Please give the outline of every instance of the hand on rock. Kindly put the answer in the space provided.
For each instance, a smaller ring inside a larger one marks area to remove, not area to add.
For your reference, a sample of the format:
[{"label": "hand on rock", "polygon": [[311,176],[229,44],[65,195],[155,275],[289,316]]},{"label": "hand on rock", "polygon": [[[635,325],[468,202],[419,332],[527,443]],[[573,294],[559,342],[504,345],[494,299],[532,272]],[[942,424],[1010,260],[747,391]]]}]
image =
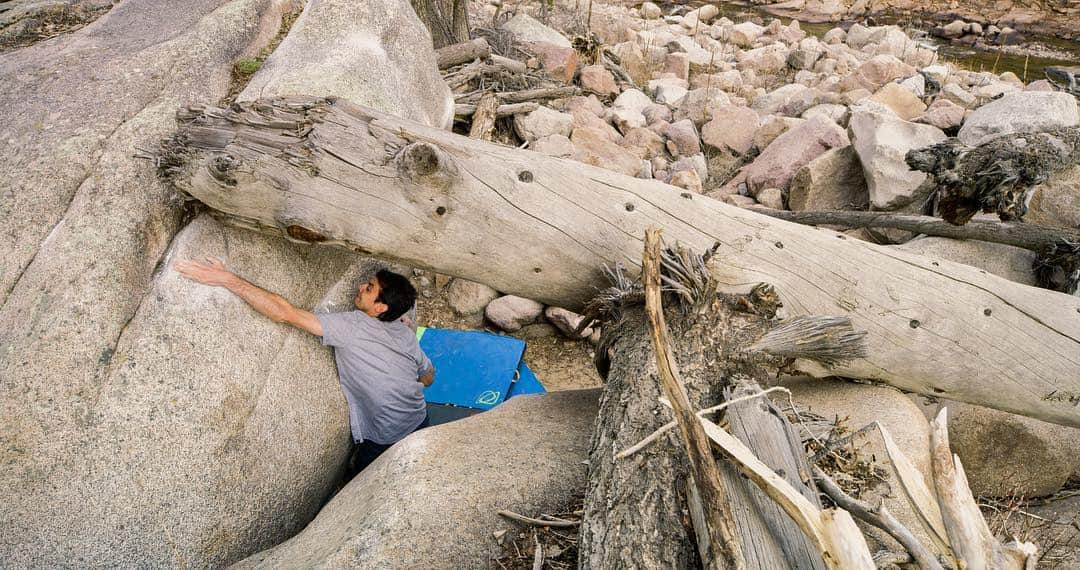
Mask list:
[{"label": "hand on rock", "polygon": [[222,286],[235,277],[234,274],[226,269],[224,263],[218,258],[207,257],[203,262],[189,260],[177,262],[174,267],[179,273],[188,279],[204,284],[214,286]]}]

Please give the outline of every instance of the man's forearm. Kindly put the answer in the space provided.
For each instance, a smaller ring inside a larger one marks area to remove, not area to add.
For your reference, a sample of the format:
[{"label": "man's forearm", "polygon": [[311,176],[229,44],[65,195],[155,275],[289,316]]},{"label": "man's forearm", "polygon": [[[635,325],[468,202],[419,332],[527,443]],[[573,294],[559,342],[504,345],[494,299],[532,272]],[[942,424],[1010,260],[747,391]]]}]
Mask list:
[{"label": "man's forearm", "polygon": [[261,288],[235,275],[222,285],[247,303],[258,312],[276,322],[285,322],[292,310],[292,305],[284,298],[276,294]]}]

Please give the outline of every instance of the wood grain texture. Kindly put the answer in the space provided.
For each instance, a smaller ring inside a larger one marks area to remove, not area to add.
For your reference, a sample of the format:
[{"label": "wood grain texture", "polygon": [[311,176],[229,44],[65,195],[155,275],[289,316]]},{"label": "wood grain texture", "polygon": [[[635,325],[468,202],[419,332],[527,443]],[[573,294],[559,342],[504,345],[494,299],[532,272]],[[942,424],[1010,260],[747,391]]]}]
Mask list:
[{"label": "wood grain texture", "polygon": [[[578,310],[603,281],[602,268],[615,262],[638,267],[645,228],[662,227],[668,239],[702,251],[720,241],[713,270],[724,291],[741,292],[762,281],[775,285],[790,315],[844,315],[867,334],[868,356],[833,368],[799,360],[795,365],[806,374],[857,377],[921,393],[973,403],[1080,428],[1080,298],[1016,284],[971,267],[897,251],[757,214],[651,180],[636,179],[582,164],[465,138],[335,99],[286,100],[260,101],[230,110],[195,108],[180,112],[181,129],[161,157],[162,172],[182,190],[209,205],[227,222],[284,236],[291,225],[308,230],[304,241],[317,241],[488,284],[500,291]],[[431,185],[401,177],[403,149],[419,142],[437,147],[451,159],[443,184]]]}]

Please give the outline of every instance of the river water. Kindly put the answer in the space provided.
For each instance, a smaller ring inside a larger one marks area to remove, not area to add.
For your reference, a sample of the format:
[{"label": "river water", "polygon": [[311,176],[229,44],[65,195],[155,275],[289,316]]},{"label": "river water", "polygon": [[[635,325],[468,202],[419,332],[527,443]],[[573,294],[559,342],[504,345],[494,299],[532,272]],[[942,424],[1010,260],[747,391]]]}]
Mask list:
[{"label": "river water", "polygon": [[[1008,52],[1016,50],[1017,46],[988,50],[957,44],[930,36],[929,31],[934,24],[884,16],[874,16],[875,25],[890,24],[899,25],[909,36],[925,47],[936,48],[939,55],[938,62],[950,62],[963,68],[975,71],[992,71],[999,74],[1009,70],[1027,82],[1045,78],[1044,68],[1054,66],[1071,66],[1080,65],[1080,44],[1048,35],[1025,34],[1027,40],[1023,46],[1040,55],[1026,55]],[[760,17],[766,22],[775,17],[757,6],[733,2],[713,3],[719,9],[721,16],[725,16],[737,23]],[[801,28],[809,34],[819,38],[832,28],[839,26],[847,29],[860,19],[840,22],[820,23],[800,23]],[[708,2],[690,2],[691,6],[703,5]],[[786,24],[791,18],[779,17]]]}]

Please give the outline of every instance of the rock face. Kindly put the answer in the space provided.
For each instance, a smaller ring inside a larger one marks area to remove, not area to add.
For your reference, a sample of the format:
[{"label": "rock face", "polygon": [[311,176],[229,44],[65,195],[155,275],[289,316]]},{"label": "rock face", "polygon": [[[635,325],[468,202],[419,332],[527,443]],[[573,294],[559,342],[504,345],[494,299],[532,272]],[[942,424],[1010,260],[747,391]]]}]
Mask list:
[{"label": "rock face", "polygon": [[852,143],[863,169],[869,193],[871,207],[878,209],[894,209],[910,203],[914,192],[926,178],[925,173],[910,170],[904,160],[907,150],[929,146],[946,138],[945,134],[939,129],[930,125],[917,124],[902,120],[890,111],[872,104],[854,107],[849,124]]},{"label": "rock face", "polygon": [[[7,54],[0,60],[0,108],[5,140],[16,140],[20,153],[0,153],[0,218],[8,230],[0,240],[0,376],[3,380],[0,488],[0,558],[13,567],[170,567],[175,566],[220,567],[291,536],[311,518],[339,472],[348,439],[347,416],[330,353],[312,337],[260,318],[235,297],[179,278],[171,267],[178,258],[220,255],[232,269],[304,306],[314,307],[356,258],[221,227],[201,216],[179,233],[183,218],[171,190],[158,183],[152,162],[131,158],[135,148],[151,149],[175,129],[175,110],[183,103],[215,104],[227,92],[232,62],[259,50],[277,31],[283,2],[244,0],[187,3],[135,0],[119,4],[93,24],[64,36]],[[370,10],[391,17],[335,22],[344,36],[363,35],[368,26],[389,26],[386,48],[390,54],[427,33],[415,18],[393,18],[407,3],[379,0]],[[439,76],[415,70],[425,58],[414,56],[390,70],[388,61],[363,72],[416,78]],[[374,84],[323,77],[321,85],[352,85],[359,91],[334,94],[361,101]],[[356,74],[349,61],[340,61],[342,72]],[[424,116],[441,118],[442,108],[426,110]],[[308,10],[333,4],[313,1]]]},{"label": "rock face", "polygon": [[245,102],[262,97],[297,95],[336,95],[346,97],[353,102],[447,129],[453,124],[454,99],[438,72],[429,34],[408,3],[395,0],[383,0],[372,2],[352,2],[345,0],[310,0],[282,43],[270,56],[237,99]]},{"label": "rock face", "polygon": [[868,192],[860,164],[852,146],[848,146],[832,149],[819,156],[800,169],[791,182],[787,206],[794,211],[851,210],[864,210],[868,203]]},{"label": "rock face", "polygon": [[848,145],[849,141],[845,131],[828,119],[821,117],[815,117],[777,137],[746,170],[746,182],[752,195],[766,188],[785,189],[798,170],[829,149]]},{"label": "rock face", "polygon": [[495,513],[503,508],[531,516],[565,507],[585,485],[589,439],[598,408],[599,390],[582,390],[516,397],[490,411],[460,421],[420,430],[398,443],[339,492],[304,531],[284,543],[241,562],[235,568],[349,567],[363,568],[470,568],[500,552],[491,535],[496,531],[516,528]]},{"label": "rock face", "polygon": [[965,121],[957,136],[964,143],[972,147],[1001,135],[1015,133],[1037,132],[1054,128],[1080,125],[1080,117],[1075,97],[1063,92],[1024,92],[1006,95],[975,110]]},{"label": "rock face", "polygon": [[1033,497],[1044,496],[1059,491],[1080,464],[1076,454],[1076,443],[1080,438],[1080,430],[1048,423],[991,409],[955,402],[948,402],[948,425],[950,441],[953,450],[961,459],[973,494],[1004,497],[1014,496]]}]

